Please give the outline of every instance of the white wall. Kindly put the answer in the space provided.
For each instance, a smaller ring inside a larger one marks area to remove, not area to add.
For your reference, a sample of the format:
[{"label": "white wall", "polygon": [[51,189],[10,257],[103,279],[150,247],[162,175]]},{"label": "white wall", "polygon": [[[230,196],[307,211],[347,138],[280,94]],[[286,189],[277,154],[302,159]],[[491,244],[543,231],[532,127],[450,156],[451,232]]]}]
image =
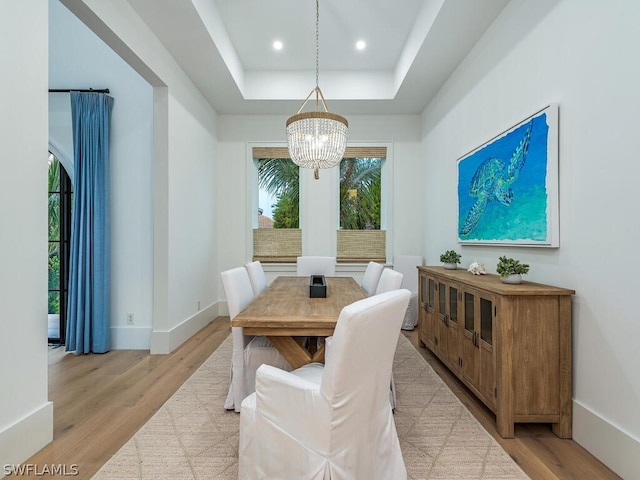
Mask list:
[{"label": "white wall", "polygon": [[[145,90],[141,140],[145,154],[152,151],[149,165],[141,162],[140,178],[146,185],[135,185],[135,178],[128,185],[133,189],[150,187],[151,201],[140,207],[139,218],[126,201],[114,206],[126,219],[117,233],[126,238],[130,229],[140,230],[143,241],[139,244],[141,259],[131,259],[131,264],[120,264],[123,274],[132,270],[137,282],[129,292],[122,291],[122,304],[127,306],[120,314],[125,320],[132,297],[140,295],[145,303],[151,298],[151,338],[146,347],[153,353],[169,353],[218,315],[218,295],[216,279],[216,219],[215,210],[216,114],[178,65],[126,1],[105,2],[90,0],[59,0],[70,10],[152,87],[151,97]],[[112,143],[114,150],[121,146],[117,136]],[[148,260],[152,262],[151,276],[146,268]],[[145,116],[151,104],[153,116]],[[123,339],[132,334],[123,331]],[[144,198],[147,192],[136,192]],[[134,128],[129,134],[137,136]],[[133,83],[132,75],[125,75]]]},{"label": "white wall", "polygon": [[211,130],[211,125],[204,124],[196,117],[179,101],[172,97],[169,103],[169,158],[173,160],[169,164],[169,243],[170,247],[169,266],[170,275],[169,286],[170,296],[169,317],[176,320],[188,318],[198,311],[198,301],[201,310],[215,303],[215,290],[212,284],[216,276],[217,237],[215,192],[216,175],[215,171],[216,145],[215,132]]},{"label": "white wall", "polygon": [[0,384],[4,387],[0,399],[0,465],[19,463],[52,440],[53,432],[53,405],[48,401],[47,378],[47,157],[47,4],[42,2],[3,2],[0,17],[0,30],[7,41],[0,42],[0,57],[4,74],[0,75],[0,140],[3,147],[2,159],[3,183],[0,193],[0,264],[0,337],[3,341],[0,351]]},{"label": "white wall", "polygon": [[[74,15],[56,0],[49,0],[49,88],[108,88],[115,104],[112,111],[110,140],[111,256],[111,321],[112,349],[149,349],[153,322],[152,313],[153,258],[152,241],[152,176],[153,94],[152,87]],[[49,141],[63,157],[63,165],[73,165],[70,100],[68,93],[50,93],[49,98]],[[134,326],[127,324],[127,313],[134,314]]]},{"label": "white wall", "polygon": [[[425,224],[424,251],[430,264],[438,263],[438,254],[451,247],[462,252],[464,266],[477,259],[494,273],[498,255],[508,254],[532,265],[527,279],[575,289],[573,308],[574,439],[625,478],[640,478],[640,377],[638,373],[640,325],[634,300],[638,284],[633,267],[640,227],[635,198],[640,169],[637,157],[637,113],[640,109],[640,67],[635,46],[640,45],[640,3],[630,0],[603,2],[598,0],[529,0],[511,3],[423,114],[423,154],[426,161]],[[551,102],[559,103],[559,133],[560,249],[458,246],[457,244],[456,159]]]},{"label": "white wall", "polygon": [[[251,152],[251,145],[286,145],[285,127],[286,117],[274,116],[227,116],[220,116],[219,129],[218,202],[219,229],[227,234],[221,237],[219,265],[222,270],[246,263],[252,257]],[[388,190],[392,195],[388,200],[389,262],[395,254],[420,254],[422,247],[422,216],[418,213],[423,207],[420,202],[422,187],[421,183],[423,163],[420,157],[419,116],[347,116],[349,126],[348,145],[366,144],[387,146],[390,168],[388,173],[391,181]],[[338,169],[320,170],[320,180],[314,180],[312,170],[301,171],[301,227],[303,231],[303,255],[335,255],[338,206]],[[291,271],[285,266],[276,268],[275,273]],[[364,268],[347,274],[358,275]]]}]

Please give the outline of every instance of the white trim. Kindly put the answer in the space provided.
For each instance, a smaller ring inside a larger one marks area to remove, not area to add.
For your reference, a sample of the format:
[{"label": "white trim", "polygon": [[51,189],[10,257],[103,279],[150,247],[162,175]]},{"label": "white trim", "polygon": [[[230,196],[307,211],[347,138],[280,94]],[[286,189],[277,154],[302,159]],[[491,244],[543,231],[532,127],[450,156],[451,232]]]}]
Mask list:
[{"label": "white trim", "polygon": [[112,326],[110,330],[111,334],[111,350],[150,350],[151,337],[152,333],[152,327],[118,326]]},{"label": "white trim", "polygon": [[381,210],[381,229],[386,230],[386,257],[387,263],[392,263],[394,252],[393,247],[394,229],[393,225],[394,213],[392,200],[394,197],[394,155],[393,142],[389,142],[381,144],[387,146],[387,156],[382,165],[382,183],[381,200],[383,207]]},{"label": "white trim", "polygon": [[185,342],[200,330],[213,321],[216,317],[220,315],[220,303],[218,302],[203,309],[170,330],[166,331],[162,331],[154,330],[151,334],[151,339],[150,354],[169,354]]},{"label": "white trim", "polygon": [[286,147],[288,144],[281,142],[246,142],[246,166],[247,192],[248,200],[246,209],[249,222],[249,227],[246,232],[246,259],[253,259],[253,229],[258,227],[258,183],[257,160],[253,158],[253,147],[266,147],[279,148]]},{"label": "white trim", "polygon": [[[348,147],[386,147],[386,157],[383,159],[381,167],[381,209],[380,228],[386,231],[386,237],[385,241],[386,249],[386,263],[390,263],[393,258],[393,205],[391,199],[393,199],[394,171],[394,159],[393,142],[383,141],[377,142],[349,142]],[[334,195],[335,201],[336,223],[336,231],[340,228],[339,224],[340,220],[339,187],[339,170],[336,168],[335,181],[335,190]],[[334,235],[334,250],[337,256],[337,235]]]},{"label": "white trim", "polygon": [[[25,461],[53,440],[53,402],[46,402],[45,404],[17,422],[0,432],[0,465],[4,467],[6,465],[16,465]],[[3,478],[4,470],[0,470],[0,478]]]},{"label": "white trim", "polygon": [[69,158],[64,154],[62,150],[49,140],[49,151],[57,158],[64,168],[71,181],[72,185],[74,184],[74,167],[73,158]]},{"label": "white trim", "polygon": [[573,405],[573,439],[616,473],[624,479],[640,479],[640,441],[635,439],[618,427],[610,423],[583,405],[574,400]]}]

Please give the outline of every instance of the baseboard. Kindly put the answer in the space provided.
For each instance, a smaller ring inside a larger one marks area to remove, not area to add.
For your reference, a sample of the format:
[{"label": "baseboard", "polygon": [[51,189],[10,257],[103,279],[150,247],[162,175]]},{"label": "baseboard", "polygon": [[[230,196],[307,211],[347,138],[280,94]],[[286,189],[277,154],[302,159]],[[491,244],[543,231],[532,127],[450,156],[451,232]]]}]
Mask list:
[{"label": "baseboard", "polygon": [[53,440],[53,402],[46,402],[43,406],[32,412],[30,414],[4,430],[0,431],[0,466],[3,468],[0,471],[0,479],[10,472],[7,470],[24,462],[48,444]]},{"label": "baseboard", "polygon": [[638,459],[640,455],[640,442],[616,426],[608,422],[584,406],[574,400],[573,405],[573,439],[617,474],[624,479],[640,479],[640,463]]},{"label": "baseboard", "polygon": [[152,331],[151,327],[120,326],[118,327],[111,327],[111,350],[122,350],[126,349],[137,350],[150,350],[151,337]]},{"label": "baseboard", "polygon": [[154,330],[151,334],[150,354],[167,354],[172,352],[192,336],[216,318],[219,314],[219,309],[218,302],[200,311],[172,329],[167,331],[160,331]]}]

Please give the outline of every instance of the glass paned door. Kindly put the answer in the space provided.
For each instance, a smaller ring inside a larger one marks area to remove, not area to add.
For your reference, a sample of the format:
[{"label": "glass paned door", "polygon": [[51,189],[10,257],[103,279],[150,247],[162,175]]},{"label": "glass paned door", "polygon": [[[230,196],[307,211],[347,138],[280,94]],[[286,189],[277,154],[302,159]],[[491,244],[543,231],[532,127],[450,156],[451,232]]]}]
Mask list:
[{"label": "glass paned door", "polygon": [[65,327],[68,277],[68,264],[70,245],[71,208],[72,198],[72,190],[71,181],[64,168],[53,154],[49,153],[48,178],[48,330],[48,338],[50,343],[65,343]]}]

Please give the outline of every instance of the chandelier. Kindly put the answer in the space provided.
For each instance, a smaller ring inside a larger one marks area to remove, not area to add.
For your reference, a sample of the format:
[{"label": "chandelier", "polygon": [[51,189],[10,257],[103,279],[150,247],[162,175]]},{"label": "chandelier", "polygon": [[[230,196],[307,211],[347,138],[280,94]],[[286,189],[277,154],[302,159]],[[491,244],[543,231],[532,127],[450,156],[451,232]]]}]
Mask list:
[{"label": "chandelier", "polygon": [[[346,146],[348,126],[347,120],[341,116],[328,111],[324,97],[319,87],[319,36],[318,32],[319,20],[319,0],[316,0],[316,85],[306,98],[297,113],[290,117],[286,123],[287,140],[290,157],[296,164],[304,168],[314,168],[314,178],[319,179],[319,169],[335,167],[343,157]],[[301,112],[314,93],[315,93],[316,111]],[[320,111],[320,102],[325,110]]]}]

